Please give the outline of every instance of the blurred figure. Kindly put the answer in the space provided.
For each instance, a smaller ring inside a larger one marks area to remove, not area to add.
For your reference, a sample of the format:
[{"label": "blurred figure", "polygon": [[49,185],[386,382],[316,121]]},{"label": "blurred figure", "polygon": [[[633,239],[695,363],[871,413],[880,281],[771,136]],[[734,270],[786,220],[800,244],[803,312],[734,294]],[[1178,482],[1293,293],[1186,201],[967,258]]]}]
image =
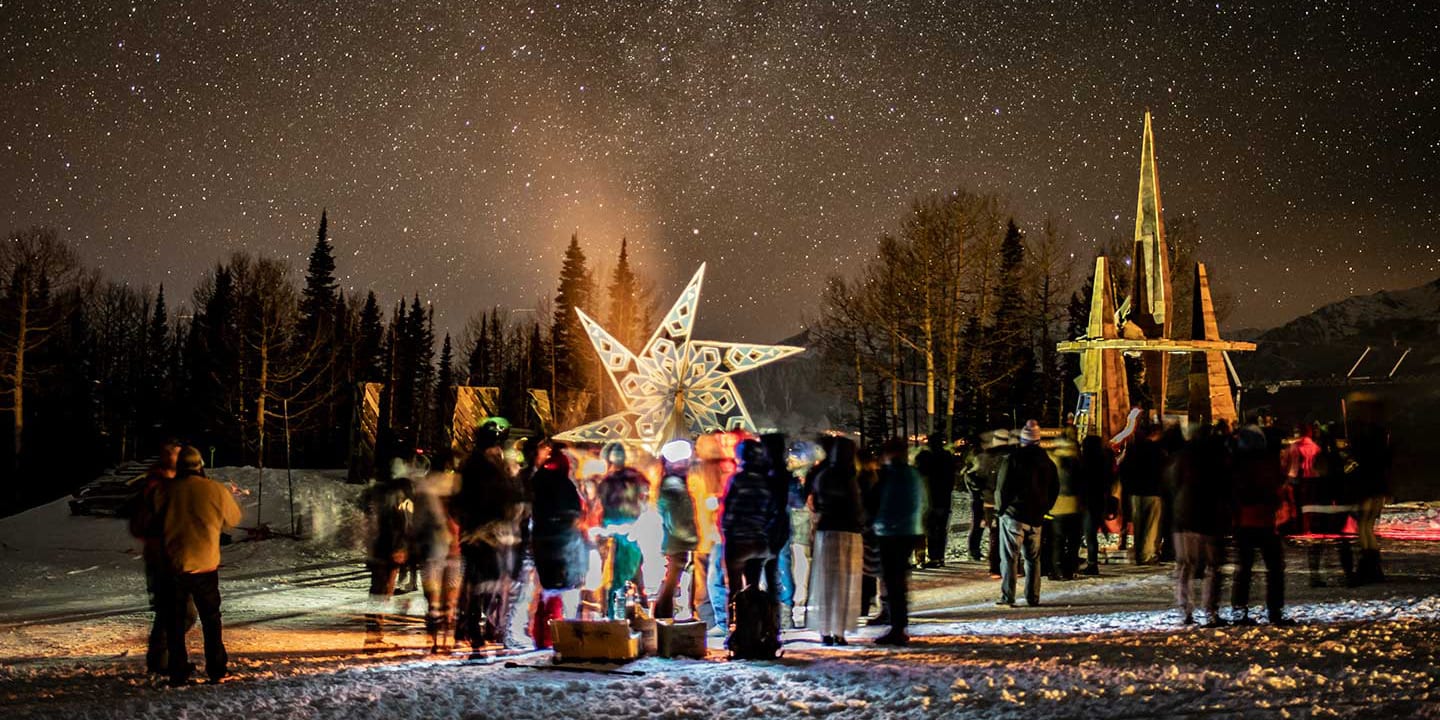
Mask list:
[{"label": "blurred figure", "polygon": [[[725,645],[736,658],[771,658],[779,647],[779,605],[776,599],[780,589],[773,531],[778,515],[784,512],[784,500],[775,499],[775,478],[771,472],[769,456],[762,441],[746,439],[735,448],[740,465],[727,486],[721,519],[732,626]],[[759,586],[762,574],[765,580],[764,590]]]},{"label": "blurred figure", "polygon": [[366,564],[370,574],[369,601],[370,608],[366,615],[366,645],[373,646],[383,643],[383,616],[394,593],[398,575],[407,564],[414,506],[410,464],[404,459],[397,457],[392,460],[385,473],[367,489],[365,502],[369,542],[369,554]]},{"label": "blurred figure", "polygon": [[732,597],[745,587],[758,586],[762,575],[766,573],[766,591],[773,596],[778,594],[778,569],[773,560],[771,532],[779,507],[774,499],[768,454],[760,441],[747,439],[740,442],[736,449],[739,467],[728,483],[725,493],[721,523],[725,547],[725,559],[728,588]]},{"label": "blurred figure", "polygon": [[882,574],[879,542],[874,530],[874,517],[867,511],[875,487],[878,483],[881,464],[878,454],[870,447],[857,451],[859,469],[857,480],[862,496],[862,511],[865,521],[862,531],[862,550],[861,617],[868,617],[871,606],[877,603],[880,611],[866,622],[870,626],[890,624],[890,614],[880,579]]},{"label": "blurred figure", "polygon": [[926,541],[926,559],[923,566],[927,568],[937,568],[945,566],[945,555],[948,542],[952,499],[955,487],[956,459],[945,445],[944,437],[938,433],[932,432],[927,437],[927,447],[916,456],[915,467],[926,484],[929,503],[924,521]]},{"label": "blurred figure", "polygon": [[[811,486],[810,480],[826,456],[820,444],[807,441],[798,441],[790,447],[787,456],[787,466],[794,477],[788,499],[788,511],[790,527],[790,544],[784,551],[790,559],[791,578],[793,583],[792,612],[787,615],[793,628],[803,628],[807,626],[811,605],[811,590],[810,585],[814,537],[813,514],[808,501],[808,497]],[[828,440],[821,444],[831,444]]]},{"label": "blurred figure", "polygon": [[1160,428],[1147,422],[1135,431],[1135,435],[1120,460],[1118,471],[1123,490],[1129,497],[1134,540],[1132,557],[1135,565],[1149,565],[1159,562],[1159,538],[1162,511],[1161,486],[1166,457],[1161,441],[1162,433]]},{"label": "blurred figure", "polygon": [[1119,511],[1118,500],[1114,495],[1116,479],[1113,453],[1103,438],[1095,435],[1086,436],[1082,445],[1079,468],[1079,492],[1084,515],[1083,532],[1087,558],[1084,575],[1099,575],[1099,534],[1106,521],[1114,518]]},{"label": "blurred figure", "polygon": [[710,635],[723,637],[728,631],[728,595],[725,585],[723,536],[720,529],[721,503],[726,483],[735,470],[735,460],[732,452],[727,452],[724,442],[728,435],[716,431],[699,436],[696,441],[695,451],[699,462],[692,475],[691,491],[696,503],[696,520],[699,537],[695,557],[692,585],[692,598],[699,616],[707,623]]},{"label": "blurred figure", "polygon": [[866,505],[870,515],[874,518],[874,529],[880,552],[881,571],[889,607],[890,630],[875,640],[876,644],[901,646],[908,643],[908,587],[911,552],[924,535],[923,519],[927,506],[925,485],[919,474],[908,463],[908,446],[902,438],[891,438],[882,445],[883,462],[877,482]]},{"label": "blurred figure", "polygon": [[1237,436],[1231,474],[1233,486],[1234,535],[1237,549],[1236,566],[1232,589],[1232,619],[1236,625],[1252,625],[1256,623],[1249,615],[1250,593],[1255,554],[1259,553],[1265,566],[1266,578],[1265,603],[1270,624],[1280,625],[1291,624],[1283,617],[1284,597],[1284,567],[1283,546],[1275,525],[1276,514],[1280,507],[1284,479],[1280,471],[1277,455],[1267,447],[1264,433],[1257,425],[1242,427]]},{"label": "blurred figure", "polygon": [[[131,535],[143,541],[142,551],[146,588],[153,619],[146,652],[146,666],[148,671],[155,674],[169,673],[167,629],[163,604],[168,602],[172,591],[171,568],[164,549],[163,518],[154,512],[156,494],[176,477],[178,457],[182,447],[178,441],[171,439],[162,444],[156,462],[147,470],[139,492],[132,501],[133,507],[128,508],[128,524]],[[198,619],[192,602],[185,607],[185,627],[188,632]]]},{"label": "blurred figure", "polygon": [[617,442],[611,442],[602,450],[608,471],[598,488],[597,495],[602,507],[599,534],[610,539],[609,568],[609,584],[605,591],[604,601],[606,617],[610,619],[626,619],[628,587],[633,583],[643,603],[644,581],[641,571],[644,554],[634,534],[635,525],[645,511],[649,501],[649,481],[639,471],[627,466],[627,455],[624,446]]},{"label": "blurred figure", "polygon": [[1081,497],[1084,491],[1078,448],[1073,439],[1063,436],[1057,439],[1048,453],[1057,470],[1059,493],[1049,512],[1049,551],[1046,555],[1045,562],[1047,575],[1053,580],[1073,580],[1079,564],[1080,539],[1082,535],[1084,518]]},{"label": "blurred figure", "polygon": [[684,573],[691,563],[692,555],[699,543],[699,535],[694,504],[687,481],[693,455],[693,446],[686,440],[674,440],[663,446],[660,451],[663,475],[659,488],[657,506],[663,525],[662,551],[665,557],[665,572],[655,604],[654,616],[658,619],[670,619],[674,617],[674,600]]},{"label": "blurred figure", "polygon": [[1001,467],[997,484],[995,502],[1000,523],[1001,595],[998,605],[1015,606],[1016,564],[1023,558],[1025,578],[1025,600],[1031,606],[1039,605],[1041,530],[1046,511],[1053,506],[1059,491],[1057,472],[1054,464],[1040,446],[1040,428],[1036,420],[1028,420],[1020,432],[1020,448],[1009,455]]},{"label": "blurred figure", "polygon": [[414,484],[414,511],[411,521],[411,545],[417,556],[411,560],[419,563],[421,584],[427,605],[425,624],[433,653],[448,652],[453,638],[455,609],[461,585],[461,570],[459,528],[447,510],[457,483],[457,475],[449,468],[450,458],[442,454],[431,469]]},{"label": "blurred figure", "polygon": [[1220,596],[1220,566],[1223,561],[1221,539],[1226,533],[1229,516],[1228,503],[1230,499],[1228,458],[1224,439],[1214,436],[1208,424],[1200,423],[1191,439],[1170,459],[1166,469],[1166,480],[1173,497],[1173,523],[1176,554],[1176,600],[1182,614],[1182,624],[1189,625],[1196,623],[1193,617],[1194,601],[1191,590],[1192,581],[1203,576],[1202,602],[1207,618],[1205,627],[1219,627],[1225,624],[1218,611]]},{"label": "blurred figure", "polygon": [[1384,578],[1381,562],[1381,552],[1375,528],[1384,506],[1391,499],[1390,477],[1392,454],[1390,434],[1381,424],[1383,410],[1376,398],[1364,395],[1353,397],[1349,405],[1351,418],[1348,445],[1351,456],[1357,464],[1354,485],[1359,508],[1357,521],[1360,557],[1356,580],[1360,583],[1382,582]]},{"label": "blurred figure", "polygon": [[157,490],[147,511],[160,518],[163,528],[165,552],[171,572],[169,602],[165,603],[170,685],[186,685],[194,668],[188,661],[185,642],[187,605],[193,601],[202,627],[206,664],[205,671],[211,682],[219,682],[227,673],[228,656],[223,644],[218,576],[221,531],[240,524],[241,511],[227,487],[205,478],[203,457],[197,448],[186,446],[179,452],[175,479]]},{"label": "blurred figure", "polygon": [[1307,557],[1311,587],[1325,587],[1323,560],[1327,549],[1332,547],[1336,549],[1346,586],[1354,586],[1356,582],[1350,536],[1345,533],[1345,525],[1356,509],[1341,499],[1344,485],[1346,460],[1332,435],[1317,426],[1311,435],[1319,449],[1312,462],[1312,477],[1305,480],[1301,488],[1300,510],[1307,533],[1312,536],[1307,552]]},{"label": "blurred figure", "polygon": [[847,644],[845,634],[856,630],[861,609],[861,573],[864,550],[861,533],[864,525],[863,503],[856,465],[855,443],[848,438],[835,438],[820,471],[814,476],[809,497],[814,516],[815,534],[810,592],[818,619],[818,630],[824,645]]},{"label": "blurred figure", "polygon": [[1011,443],[1011,432],[1007,429],[1001,428],[985,434],[975,443],[973,451],[967,460],[963,472],[967,489],[971,495],[972,516],[969,545],[971,559],[980,560],[982,543],[992,579],[1000,579],[999,529],[994,503],[996,482],[1000,468],[1015,448]]},{"label": "blurred figure", "polygon": [[772,506],[769,515],[770,558],[766,562],[765,576],[776,578],[776,584],[770,590],[779,604],[781,630],[793,629],[793,608],[795,596],[794,559],[791,549],[792,529],[790,514],[792,499],[799,496],[799,482],[789,467],[789,447],[786,436],[780,433],[767,433],[760,437],[766,453],[767,476],[769,480]]},{"label": "blurred figure", "polygon": [[475,652],[486,643],[504,644],[507,634],[508,603],[520,538],[519,523],[523,509],[523,491],[503,453],[503,443],[508,434],[508,426],[492,418],[477,429],[475,447],[461,471],[459,491],[453,496],[452,513],[461,528],[460,544],[464,568],[460,610],[457,625],[457,639],[467,640]]},{"label": "blurred figure", "polygon": [[579,596],[588,572],[589,549],[584,536],[583,524],[584,508],[579,491],[571,477],[569,458],[560,445],[546,445],[537,455],[538,469],[532,477],[534,502],[533,506],[532,551],[538,584],[541,589],[531,630],[537,649],[552,647],[549,620],[577,616],[579,609]]}]

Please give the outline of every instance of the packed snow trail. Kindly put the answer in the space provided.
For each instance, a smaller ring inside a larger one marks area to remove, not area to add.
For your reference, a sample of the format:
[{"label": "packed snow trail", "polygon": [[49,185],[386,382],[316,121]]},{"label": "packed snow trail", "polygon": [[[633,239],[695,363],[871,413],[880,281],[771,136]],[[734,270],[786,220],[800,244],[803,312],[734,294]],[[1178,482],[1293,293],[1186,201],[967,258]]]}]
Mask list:
[{"label": "packed snow trail", "polygon": [[[361,620],[368,581],[352,545],[359,509],[332,475],[297,474],[302,507],[322,530],[311,543],[277,539],[227,546],[221,576],[232,679],[221,685],[168,689],[143,670],[144,639],[149,622],[136,546],[116,519],[70,518],[61,503],[0,521],[0,571],[15,582],[0,592],[0,712],[7,718],[75,717],[380,718],[538,718],[559,717],[670,718],[823,716],[836,718],[947,717],[1440,717],[1436,656],[1440,651],[1440,546],[1421,542],[1387,542],[1387,584],[1357,588],[1308,586],[1302,550],[1289,549],[1288,614],[1301,625],[1182,629],[1171,606],[1172,584],[1166,569],[1106,565],[1100,578],[1043,583],[1041,608],[995,608],[996,587],[981,563],[915,573],[913,645],[886,650],[867,643],[881,628],[865,629],[850,647],[822,648],[813,632],[789,632],[783,658],[771,663],[726,662],[717,642],[706,661],[646,659],[623,665],[580,667],[644,673],[640,676],[536,671],[552,660],[549,652],[501,653],[476,659],[426,654],[419,593],[400,595],[397,608],[409,617],[387,630],[394,648],[365,653]],[[266,517],[282,517],[284,495],[267,493]],[[1412,526],[1435,522],[1433,511],[1421,510],[1401,519]],[[198,657],[198,631],[190,640]]]}]

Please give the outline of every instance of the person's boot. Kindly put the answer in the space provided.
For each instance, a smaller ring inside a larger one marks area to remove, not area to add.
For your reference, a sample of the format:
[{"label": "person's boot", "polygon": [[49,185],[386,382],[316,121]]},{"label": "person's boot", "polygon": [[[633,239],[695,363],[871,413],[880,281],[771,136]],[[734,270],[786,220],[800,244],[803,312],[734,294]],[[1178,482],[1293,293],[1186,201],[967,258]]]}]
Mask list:
[{"label": "person's boot", "polygon": [[793,614],[793,606],[790,604],[779,604],[779,626],[782,631],[791,630],[795,629]]},{"label": "person's boot", "polygon": [[879,613],[874,617],[867,621],[867,626],[886,626],[891,624],[889,608],[887,602],[881,601]]},{"label": "person's boot", "polygon": [[1359,566],[1357,570],[1358,581],[1362,583],[1383,582],[1384,576],[1380,564],[1380,550],[1362,550],[1359,559]]}]

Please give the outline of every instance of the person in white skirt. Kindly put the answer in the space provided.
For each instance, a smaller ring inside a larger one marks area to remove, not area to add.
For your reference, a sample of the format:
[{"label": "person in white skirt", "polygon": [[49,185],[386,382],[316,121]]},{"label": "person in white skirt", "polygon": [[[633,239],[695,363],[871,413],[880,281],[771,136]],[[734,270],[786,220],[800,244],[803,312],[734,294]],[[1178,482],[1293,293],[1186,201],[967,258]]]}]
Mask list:
[{"label": "person in white skirt", "polygon": [[857,630],[860,610],[863,546],[861,532],[864,526],[863,507],[856,466],[856,446],[849,438],[835,438],[833,450],[814,480],[810,496],[815,534],[811,571],[810,596],[818,617],[817,627],[824,645],[847,645],[845,634]]}]

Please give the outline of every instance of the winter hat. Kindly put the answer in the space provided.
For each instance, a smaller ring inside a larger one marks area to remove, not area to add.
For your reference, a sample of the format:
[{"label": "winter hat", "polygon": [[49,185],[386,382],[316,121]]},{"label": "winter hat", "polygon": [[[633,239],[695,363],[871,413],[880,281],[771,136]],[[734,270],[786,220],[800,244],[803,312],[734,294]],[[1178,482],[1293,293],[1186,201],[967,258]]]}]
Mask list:
[{"label": "winter hat", "polygon": [[1032,445],[1038,443],[1041,438],[1041,432],[1039,424],[1036,420],[1032,419],[1027,421],[1020,433],[1020,443],[1023,445]]},{"label": "winter hat", "polygon": [[177,462],[177,470],[184,472],[197,472],[201,470],[205,467],[203,456],[199,449],[192,446],[185,446],[180,453]]}]

